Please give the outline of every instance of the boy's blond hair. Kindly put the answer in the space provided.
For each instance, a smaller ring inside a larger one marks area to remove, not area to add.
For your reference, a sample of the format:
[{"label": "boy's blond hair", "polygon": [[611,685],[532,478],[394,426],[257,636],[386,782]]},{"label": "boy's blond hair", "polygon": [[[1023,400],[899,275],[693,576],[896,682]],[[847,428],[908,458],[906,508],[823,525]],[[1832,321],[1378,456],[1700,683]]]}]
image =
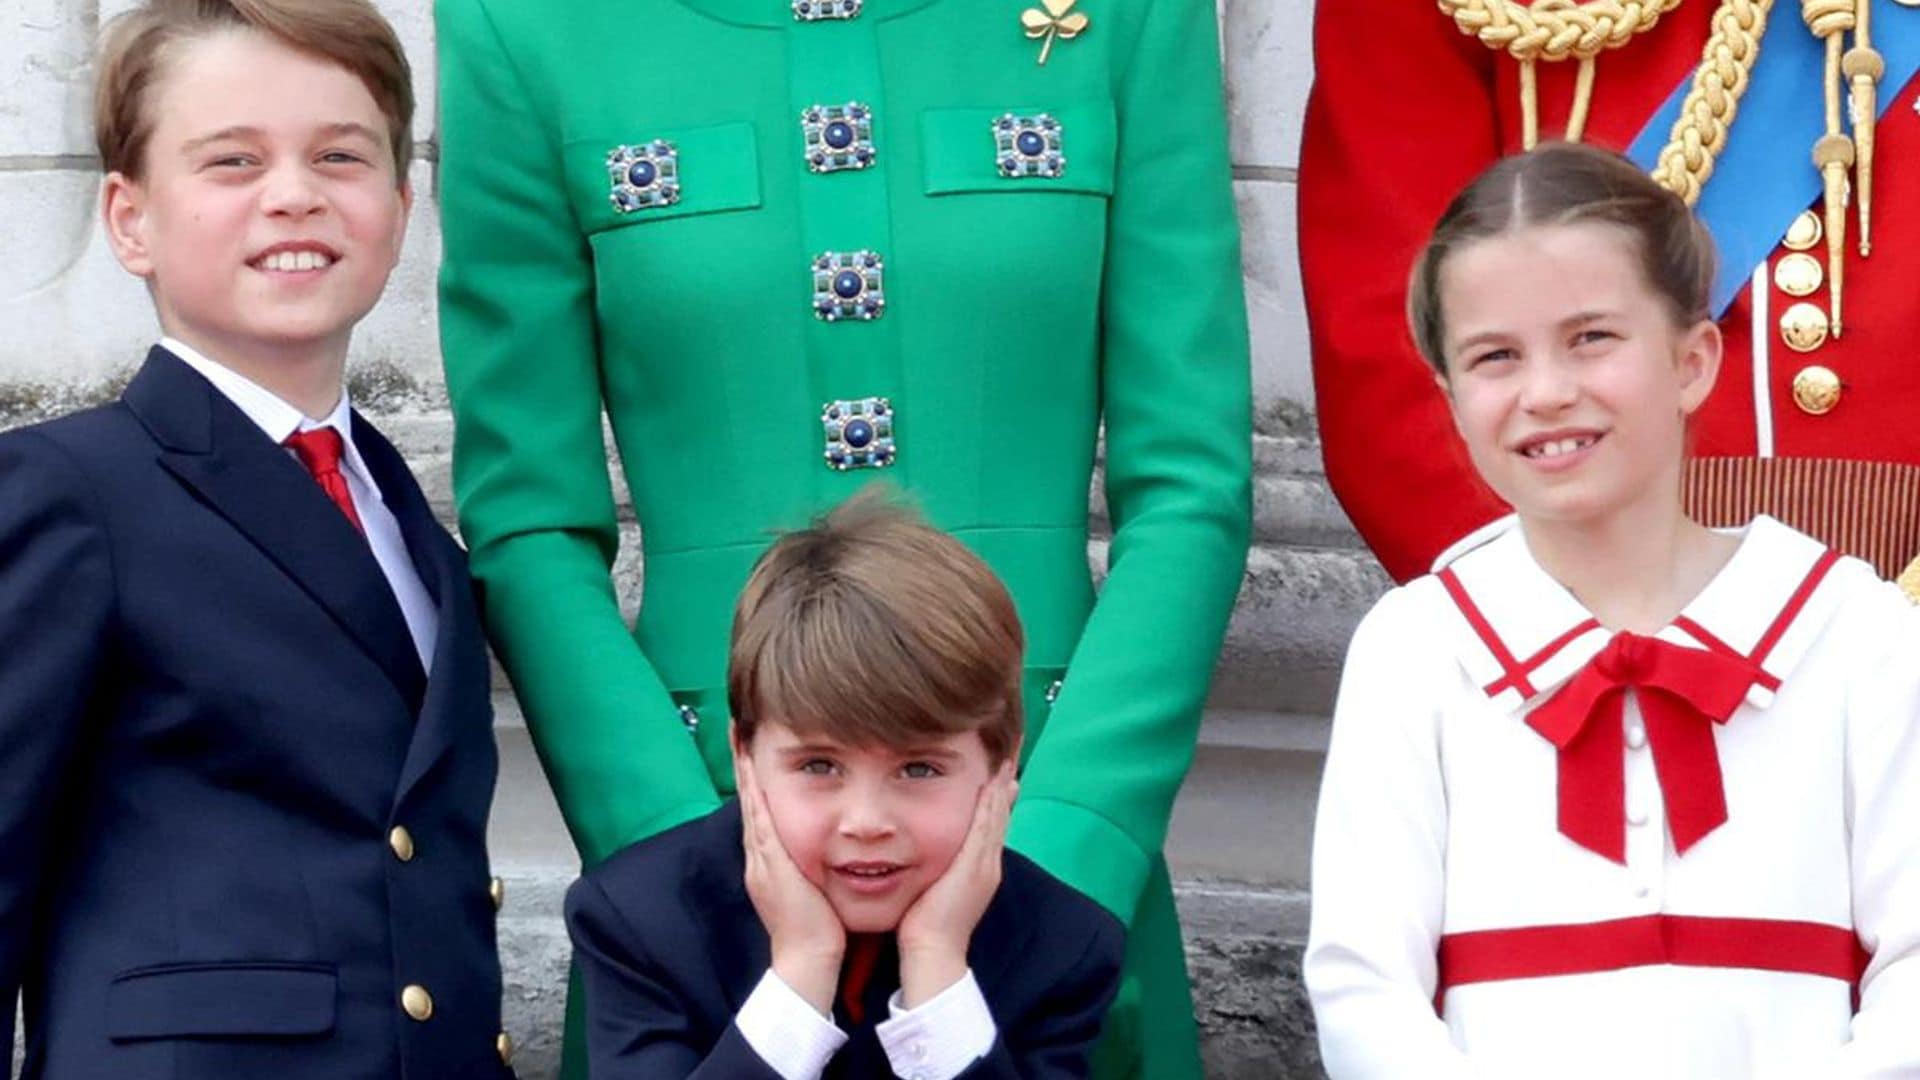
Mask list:
[{"label": "boy's blond hair", "polygon": [[139,6],[113,19],[103,36],[95,94],[95,136],[104,169],[138,180],[143,174],[146,150],[155,122],[150,100],[174,52],[187,42],[235,28],[256,30],[295,48],[338,64],[361,79],[388,122],[397,181],[404,183],[412,154],[411,126],[415,105],[408,62],[394,29],[368,0],[145,0]]},{"label": "boy's blond hair", "polygon": [[850,745],[902,747],[975,729],[996,766],[1014,751],[1022,732],[1021,674],[1023,635],[1012,599],[992,571],[962,544],[881,493],[870,491],[853,498],[807,528],[784,535],[759,559],[736,605],[728,669],[728,694],[738,737],[747,746],[762,721],[773,720]]}]

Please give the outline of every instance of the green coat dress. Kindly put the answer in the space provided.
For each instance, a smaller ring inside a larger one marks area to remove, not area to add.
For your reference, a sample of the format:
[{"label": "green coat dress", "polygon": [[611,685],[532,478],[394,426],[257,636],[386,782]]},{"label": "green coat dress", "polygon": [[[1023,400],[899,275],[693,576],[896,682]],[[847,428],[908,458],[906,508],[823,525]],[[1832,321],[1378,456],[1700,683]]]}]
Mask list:
[{"label": "green coat dress", "polygon": [[[493,641],[512,679],[571,833],[589,866],[627,844],[710,810],[731,790],[724,677],[732,602],[773,528],[796,525],[876,479],[891,480],[986,559],[1008,584],[1027,629],[1028,754],[1008,842],[1129,923],[1132,976],[1109,1023],[1100,1075],[1197,1076],[1197,1049],[1162,846],[1243,566],[1250,516],[1250,372],[1212,0],[1078,0],[1040,65],[1050,15],[1015,0],[439,0],[443,346],[456,425],[455,478],[460,515]],[[608,418],[643,536],[644,589],[637,627],[623,623],[610,576],[618,523],[601,427]],[[1096,594],[1087,556],[1089,481],[1104,420],[1110,575]]]}]

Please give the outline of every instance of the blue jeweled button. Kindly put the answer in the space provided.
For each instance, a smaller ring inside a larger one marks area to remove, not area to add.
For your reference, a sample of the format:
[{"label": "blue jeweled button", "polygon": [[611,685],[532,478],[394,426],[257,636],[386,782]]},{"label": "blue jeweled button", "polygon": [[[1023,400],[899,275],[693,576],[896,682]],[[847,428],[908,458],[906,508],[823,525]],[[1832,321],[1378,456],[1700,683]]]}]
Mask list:
[{"label": "blue jeweled button", "polygon": [[826,443],[823,457],[828,467],[839,471],[890,466],[897,457],[890,402],[884,398],[862,398],[829,402],[823,407],[822,420]]},{"label": "blue jeweled button", "polygon": [[1062,126],[1045,113],[1024,116],[1008,113],[997,118],[992,125],[997,168],[1002,176],[1011,179],[1034,178],[1051,179],[1061,177],[1067,162],[1062,149]]},{"label": "blue jeweled button", "polygon": [[817,173],[864,169],[874,162],[876,155],[873,135],[871,110],[856,101],[840,105],[813,105],[802,111],[803,153],[810,171]]},{"label": "blue jeweled button", "polygon": [[843,20],[859,16],[864,0],[792,0],[791,7],[796,20],[805,22],[825,20]]},{"label": "blue jeweled button", "polygon": [[657,139],[642,145],[619,145],[609,152],[606,161],[611,183],[609,198],[616,211],[623,214],[651,208],[669,206],[679,201],[681,188],[678,172],[677,148],[670,141]]},{"label": "blue jeweled button", "polygon": [[869,321],[880,317],[886,307],[883,286],[884,264],[878,253],[863,250],[851,252],[824,252],[811,262],[813,285],[812,305],[817,317],[830,322],[848,319]]}]

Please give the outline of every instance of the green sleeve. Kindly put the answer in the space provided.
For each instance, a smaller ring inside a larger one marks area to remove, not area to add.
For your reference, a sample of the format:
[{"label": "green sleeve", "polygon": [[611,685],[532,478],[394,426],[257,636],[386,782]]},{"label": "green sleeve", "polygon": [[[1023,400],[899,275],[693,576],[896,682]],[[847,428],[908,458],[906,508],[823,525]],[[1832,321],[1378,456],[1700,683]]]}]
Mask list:
[{"label": "green sleeve", "polygon": [[719,798],[669,694],[621,619],[610,573],[618,535],[604,442],[590,252],[566,199],[556,137],[481,0],[440,0],[436,6],[442,140],[439,178],[445,250],[440,285],[442,347],[456,427],[454,478],[460,518],[489,633],[525,710],[531,734],[580,853],[589,866],[630,842],[717,807]]},{"label": "green sleeve", "polygon": [[1154,0],[1116,94],[1120,153],[1110,214],[1104,303],[1102,392],[1107,443],[1106,494],[1114,530],[1108,578],[1077,646],[1047,727],[1027,764],[1008,842],[1128,922],[1164,840],[1174,798],[1190,764],[1210,677],[1244,567],[1250,520],[1250,382],[1247,338],[1213,4],[1204,0]]}]

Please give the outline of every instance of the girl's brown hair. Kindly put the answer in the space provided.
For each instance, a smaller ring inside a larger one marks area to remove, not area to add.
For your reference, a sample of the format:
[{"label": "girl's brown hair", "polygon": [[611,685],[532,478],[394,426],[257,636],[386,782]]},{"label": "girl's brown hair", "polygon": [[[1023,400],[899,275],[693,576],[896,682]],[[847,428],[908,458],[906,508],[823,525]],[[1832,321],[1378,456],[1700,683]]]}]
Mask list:
[{"label": "girl's brown hair", "polygon": [[994,765],[1013,752],[1022,731],[1021,673],[1024,638],[1013,601],[996,575],[959,541],[927,524],[881,491],[870,489],[804,529],[781,536],[756,564],[736,605],[728,669],[729,702],[739,741],[748,746],[761,722],[769,719],[852,746],[906,748],[923,741],[977,729]]},{"label": "girl's brown hair", "polygon": [[96,143],[105,169],[139,180],[155,120],[150,101],[171,57],[181,44],[232,28],[251,29],[346,68],[363,82],[387,121],[397,180],[404,184],[412,154],[411,125],[415,106],[409,65],[395,31],[369,0],[147,0],[109,23],[101,48],[94,106]]},{"label": "girl's brown hair", "polygon": [[1497,162],[1477,177],[1449,204],[1413,268],[1408,289],[1408,323],[1417,348],[1437,373],[1446,374],[1445,329],[1439,296],[1440,274],[1448,257],[1479,240],[1528,227],[1592,223],[1612,224],[1625,232],[1637,250],[1647,283],[1662,297],[1676,326],[1690,326],[1709,317],[1709,298],[1717,262],[1711,237],[1683,202],[1628,159],[1613,152],[1581,144],[1548,143]]}]

